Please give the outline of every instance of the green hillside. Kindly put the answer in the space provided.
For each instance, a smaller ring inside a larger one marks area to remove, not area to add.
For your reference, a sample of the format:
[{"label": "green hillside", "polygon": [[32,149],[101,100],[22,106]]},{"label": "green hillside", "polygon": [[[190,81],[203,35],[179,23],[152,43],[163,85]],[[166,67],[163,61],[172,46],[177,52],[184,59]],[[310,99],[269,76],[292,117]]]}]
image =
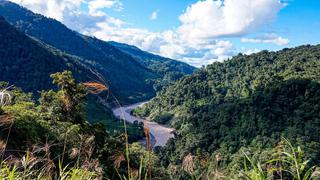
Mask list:
[{"label": "green hillside", "polygon": [[161,78],[154,80],[154,88],[157,90],[161,90],[162,88],[167,86],[173,83],[178,80],[185,75],[189,75],[193,73],[196,69],[196,68],[189,65],[185,63],[170,59],[171,58],[165,58],[158,55],[155,55],[151,53],[143,51],[137,47],[125,44],[114,42],[108,42],[112,45],[116,47],[122,51],[123,52],[128,54],[134,58],[139,62],[145,66],[161,75]]},{"label": "green hillside", "polygon": [[[51,89],[55,89],[51,82],[50,74],[66,70],[69,70],[73,72],[78,82],[84,82],[91,81],[97,75],[92,73],[92,66],[88,63],[84,64],[82,60],[77,57],[68,55],[37,40],[29,37],[18,31],[2,18],[0,17],[0,80],[16,86],[21,87],[23,91],[32,92],[34,96],[39,97],[40,91]],[[124,132],[123,123],[116,119],[109,108],[105,107],[99,102],[99,97],[92,95],[87,97],[86,106],[88,120],[93,123],[102,122],[111,133],[118,132]],[[141,132],[137,127],[128,125],[129,127],[129,131],[133,139],[135,140],[140,137]],[[101,98],[105,98],[109,95],[107,93],[99,95]],[[137,138],[133,137],[136,134]],[[111,96],[109,99],[112,100]]]},{"label": "green hillside", "polygon": [[[13,25],[18,29],[28,35],[36,38],[43,42],[71,55],[77,56],[85,60],[93,65],[95,71],[99,72],[107,82],[111,89],[121,101],[126,103],[135,102],[151,98],[156,94],[153,85],[160,82],[165,75],[154,71],[148,67],[143,65],[140,61],[128,54],[123,52],[117,48],[108,43],[95,38],[85,36],[69,29],[64,25],[57,21],[32,12],[20,6],[8,1],[0,1],[0,15]],[[183,64],[192,70],[193,67]],[[176,73],[180,73],[181,70],[177,69]]]},{"label": "green hillside", "polygon": [[194,155],[215,154],[220,153],[225,157],[224,168],[235,173],[232,168],[238,160],[231,158],[243,147],[252,146],[256,151],[273,147],[284,137],[289,138],[292,142],[303,144],[313,162],[319,163],[320,152],[314,151],[320,147],[320,113],[320,46],[312,46],[308,45],[276,52],[265,51],[251,55],[239,55],[223,63],[214,63],[194,74],[184,78],[160,93],[144,107],[135,111],[136,115],[146,116],[153,120],[170,125],[176,129],[176,138],[170,142],[168,146],[161,150],[163,163],[169,167],[175,164],[181,165],[183,158],[190,153]]},{"label": "green hillside", "polygon": [[37,91],[48,89],[53,87],[50,81],[50,74],[60,71],[67,70],[72,70],[75,74],[79,81],[84,81],[89,80],[89,77],[94,75],[90,71],[90,65],[82,63],[78,58],[67,55],[38,41],[31,38],[18,31],[7,22],[0,16],[0,78],[2,81],[6,81],[17,86],[22,87],[25,91],[37,93]]}]

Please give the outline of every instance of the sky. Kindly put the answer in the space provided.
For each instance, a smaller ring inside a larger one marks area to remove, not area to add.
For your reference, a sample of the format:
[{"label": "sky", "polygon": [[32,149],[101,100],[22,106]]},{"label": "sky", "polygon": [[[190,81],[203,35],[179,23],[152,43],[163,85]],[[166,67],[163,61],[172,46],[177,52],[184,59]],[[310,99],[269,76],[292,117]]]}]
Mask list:
[{"label": "sky", "polygon": [[239,53],[248,54],[254,53],[264,50],[276,51],[285,48],[308,44],[318,44],[320,40],[320,0],[194,0],[9,0],[23,6],[35,12],[60,21],[70,28],[84,34],[96,37],[106,41],[115,41],[135,45],[143,50],[185,62],[197,67],[204,66],[216,61],[223,61]]}]

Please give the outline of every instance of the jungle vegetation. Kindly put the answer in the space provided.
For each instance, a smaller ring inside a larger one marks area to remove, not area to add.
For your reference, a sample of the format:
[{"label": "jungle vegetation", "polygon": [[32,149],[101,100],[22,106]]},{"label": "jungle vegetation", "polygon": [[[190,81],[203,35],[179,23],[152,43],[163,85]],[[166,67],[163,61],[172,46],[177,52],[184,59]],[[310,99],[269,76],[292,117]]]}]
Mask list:
[{"label": "jungle vegetation", "polygon": [[135,115],[146,117],[157,122],[169,125],[176,129],[176,137],[170,141],[166,147],[158,149],[162,165],[168,168],[173,167],[179,178],[181,174],[179,168],[183,168],[183,161],[187,156],[210,157],[220,153],[223,160],[223,169],[233,175],[239,171],[233,167],[239,162],[238,157],[243,148],[249,147],[253,153],[264,153],[279,143],[283,136],[295,145],[300,146],[305,150],[307,158],[314,164],[320,164],[319,153],[320,141],[319,137],[320,109],[320,45],[314,46],[307,45],[295,48],[287,49],[276,52],[263,51],[252,55],[239,55],[222,63],[217,62],[202,69],[190,76],[185,77],[162,91],[145,106],[135,111]]}]

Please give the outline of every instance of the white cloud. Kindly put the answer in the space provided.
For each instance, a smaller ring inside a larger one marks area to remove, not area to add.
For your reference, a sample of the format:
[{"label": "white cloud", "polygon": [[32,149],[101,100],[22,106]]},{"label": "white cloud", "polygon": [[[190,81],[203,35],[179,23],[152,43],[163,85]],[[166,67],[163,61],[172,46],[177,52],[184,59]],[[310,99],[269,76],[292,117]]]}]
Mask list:
[{"label": "white cloud", "polygon": [[159,10],[155,10],[157,11],[153,11],[150,17],[150,20],[156,20],[158,18],[158,14]]},{"label": "white cloud", "polygon": [[[236,37],[254,31],[265,24],[274,20],[277,14],[284,5],[277,0],[200,0],[189,7],[186,10],[180,17],[181,25],[176,29],[167,30],[162,32],[152,32],[146,29],[133,28],[131,24],[110,16],[102,10],[106,8],[111,8],[115,10],[122,10],[122,5],[120,0],[10,0],[30,9],[35,12],[54,18],[62,22],[72,29],[88,35],[95,36],[107,41],[115,41],[134,45],[144,50],[183,61],[195,66],[200,67],[216,61],[222,61],[235,55],[239,52],[250,53],[258,50],[249,50],[245,51],[237,48],[229,41],[215,38],[219,37],[232,36]],[[158,10],[151,14],[150,20],[158,18]],[[283,39],[278,39],[278,43],[284,43]],[[82,7],[87,5],[87,9]]]},{"label": "white cloud", "polygon": [[98,23],[97,28],[91,29],[85,33],[91,35],[107,41],[114,41],[136,45],[144,50],[158,54],[167,57],[180,60],[188,63],[197,67],[202,67],[200,66],[206,65],[215,61],[221,61],[231,57],[237,53],[236,49],[230,41],[216,40],[197,42],[189,44],[184,41],[179,36],[176,32],[171,30],[163,32],[151,32],[147,30],[134,28],[116,27],[113,26],[108,23],[102,22],[104,23]]},{"label": "white cloud", "polygon": [[102,11],[101,11],[102,9],[107,8],[113,8],[118,11],[121,11],[123,9],[122,4],[119,0],[92,0],[88,2],[88,4],[89,14],[97,16],[102,16],[107,15]]},{"label": "white cloud", "polygon": [[260,50],[256,48],[252,49],[242,48],[241,52],[246,55],[249,55],[260,52],[262,50]]},{"label": "white cloud", "polygon": [[37,13],[39,13],[52,18],[62,21],[72,13],[76,11],[77,11],[81,4],[81,3],[86,2],[83,0],[9,0],[16,3],[17,3],[26,7]]},{"label": "white cloud", "polygon": [[241,42],[248,43],[268,43],[275,44],[279,46],[288,45],[290,41],[289,40],[289,39],[284,38],[274,33],[268,33],[270,34],[265,34],[261,36],[254,38],[243,38],[242,37]]},{"label": "white cloud", "polygon": [[254,31],[266,24],[271,22],[276,18],[277,14],[284,6],[279,0],[207,0],[200,1],[188,7],[185,13],[180,16],[180,20],[182,24],[179,28],[178,31],[184,38],[190,41],[194,41],[194,39],[207,39],[221,37],[237,37]]},{"label": "white cloud", "polygon": [[[109,16],[100,9],[106,8],[113,8],[116,6],[111,3],[106,3],[96,4],[99,0],[90,1],[84,0],[32,0],[28,1],[11,0],[14,1],[19,1],[20,4],[34,11],[61,21],[72,29],[88,35],[95,36],[107,41],[115,41],[135,45],[144,50],[148,51],[168,57],[184,61],[198,67],[217,61],[223,60],[235,54],[236,50],[229,41],[215,40],[197,40],[191,43],[185,42],[175,30],[170,30],[162,32],[152,32],[145,29],[134,28],[128,27],[129,24],[119,19]],[[84,4],[88,4],[88,11],[86,12],[79,7]],[[52,9],[56,9],[56,11],[51,11]]]},{"label": "white cloud", "polygon": [[[112,8],[116,10],[122,10],[122,3],[117,0],[9,0],[21,5],[35,12],[55,19],[63,22],[68,21],[71,19],[75,20],[75,17],[84,16],[92,16],[96,17],[101,16],[106,16],[106,14],[100,10],[106,8]],[[85,5],[84,4],[88,6],[89,12],[85,12],[81,11],[81,5]]]}]

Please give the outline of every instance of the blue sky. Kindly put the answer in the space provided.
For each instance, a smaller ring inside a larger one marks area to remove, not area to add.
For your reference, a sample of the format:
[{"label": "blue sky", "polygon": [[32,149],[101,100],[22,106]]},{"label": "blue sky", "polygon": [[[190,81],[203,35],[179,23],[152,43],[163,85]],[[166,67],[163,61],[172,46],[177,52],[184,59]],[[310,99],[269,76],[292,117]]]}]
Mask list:
[{"label": "blue sky", "polygon": [[34,11],[61,21],[70,28],[91,36],[95,36],[106,41],[111,40],[135,45],[144,50],[186,62],[198,67],[209,64],[215,61],[222,61],[235,55],[240,52],[248,54],[264,50],[278,50],[287,47],[292,47],[304,44],[318,44],[320,40],[320,0],[314,0],[216,0],[98,0],[11,0]]},{"label": "blue sky", "polygon": [[[175,28],[175,27],[179,26],[179,22],[178,18],[188,6],[197,1],[195,0],[122,0],[124,10],[120,12],[114,11],[111,9],[107,10],[108,13],[113,16],[118,18],[122,18],[138,27],[143,28],[147,28],[152,31],[163,31],[169,29]],[[158,10],[158,16],[156,21],[150,21],[150,17],[153,12]]]}]

